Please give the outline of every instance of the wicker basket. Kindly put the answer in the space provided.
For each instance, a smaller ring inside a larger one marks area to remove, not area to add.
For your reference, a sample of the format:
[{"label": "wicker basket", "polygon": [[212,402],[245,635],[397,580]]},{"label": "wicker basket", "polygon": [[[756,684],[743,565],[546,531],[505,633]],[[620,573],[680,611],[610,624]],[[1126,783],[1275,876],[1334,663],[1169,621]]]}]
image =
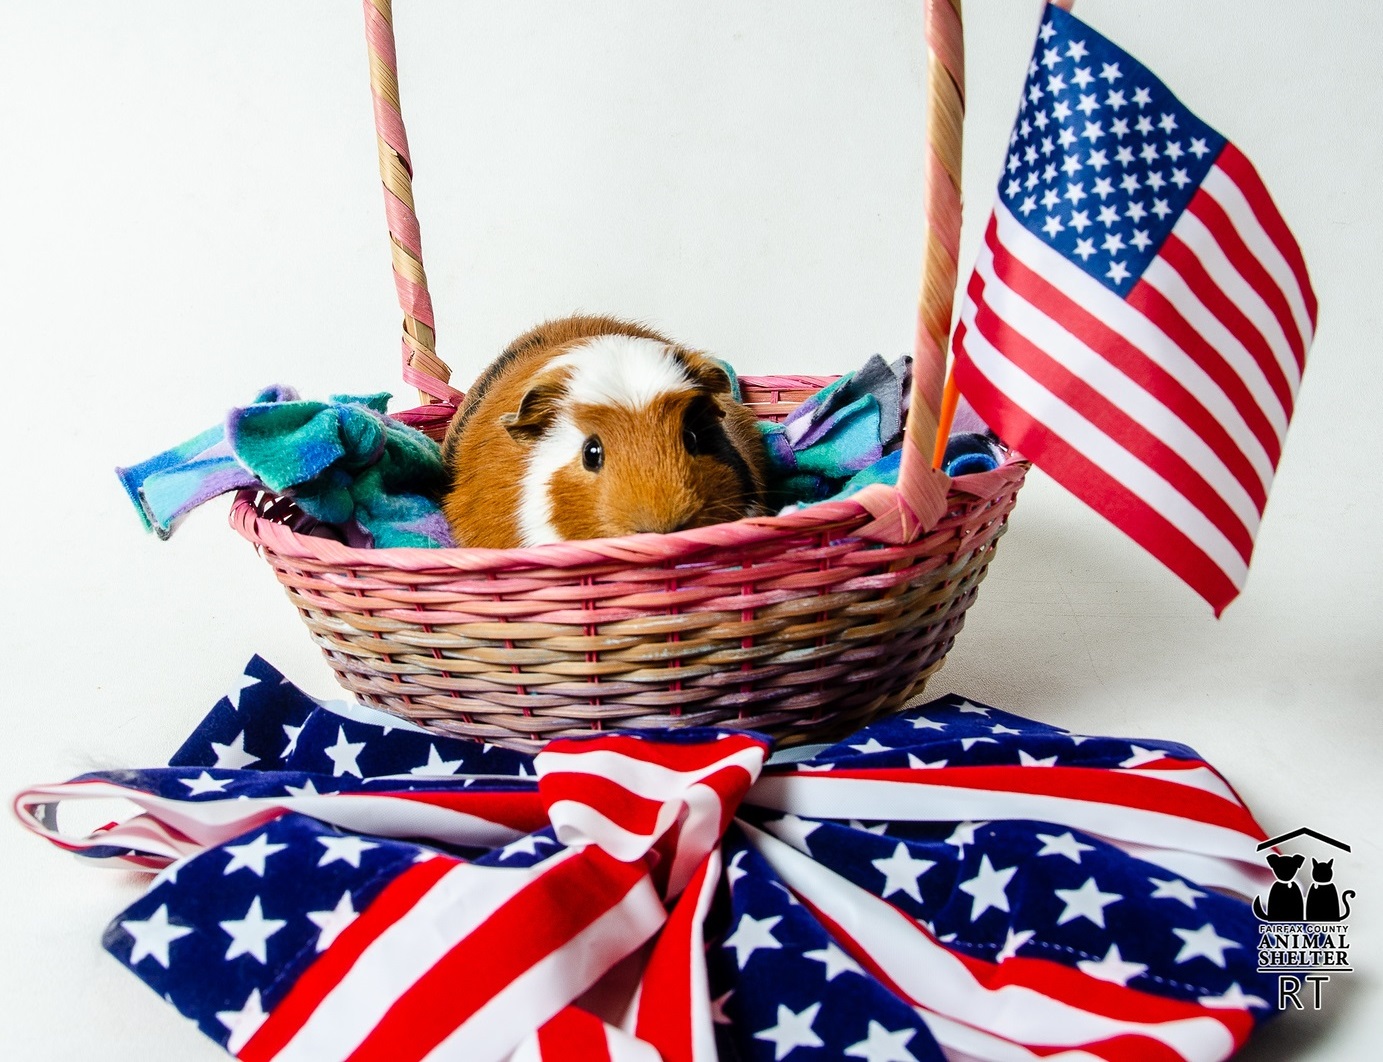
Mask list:
[{"label": "wicker basket", "polygon": [[[358,549],[300,532],[303,515],[289,500],[246,492],[237,497],[230,520],[269,562],[341,682],[359,700],[440,732],[530,749],[552,738],[603,729],[727,724],[770,732],[786,743],[830,738],[901,707],[941,665],[972,603],[1027,470],[1021,461],[952,481],[932,468],[956,268],[959,221],[959,137],[963,101],[958,0],[929,0],[928,237],[911,398],[899,488],[874,486],[847,500],[822,503],[795,513],[673,533],[555,544],[527,549]],[[434,352],[432,319],[411,192],[411,167],[399,109],[389,0],[364,0],[383,178],[398,292],[404,311],[404,376],[427,404],[400,417],[437,437],[463,396],[448,385],[449,370]],[[779,419],[830,378],[744,377],[745,400],[761,417]]]}]

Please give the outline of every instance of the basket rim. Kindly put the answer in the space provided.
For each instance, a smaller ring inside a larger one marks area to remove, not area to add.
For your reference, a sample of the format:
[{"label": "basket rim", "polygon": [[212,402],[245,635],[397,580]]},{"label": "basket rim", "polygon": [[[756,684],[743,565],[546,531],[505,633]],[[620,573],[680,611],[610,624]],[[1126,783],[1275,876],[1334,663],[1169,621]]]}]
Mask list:
[{"label": "basket rim", "polygon": [[[415,571],[445,569],[472,571],[560,569],[615,563],[651,565],[686,560],[721,549],[759,545],[780,538],[788,538],[832,529],[855,530],[874,515],[854,497],[815,503],[790,514],[756,517],[665,534],[645,533],[619,537],[559,542],[514,549],[463,547],[400,547],[378,548],[352,547],[331,539],[298,533],[261,512],[256,500],[268,493],[251,489],[237,492],[228,518],[232,528],[257,547],[265,547],[276,554],[344,568],[380,568]],[[1024,478],[1030,463],[1013,453],[996,469],[952,478],[948,497],[959,495],[980,501],[995,497]]]},{"label": "basket rim", "polygon": [[[821,389],[841,379],[842,373],[810,374],[736,374],[740,384],[768,390],[779,390],[797,387],[808,387]],[[905,356],[911,358],[911,353]]]}]

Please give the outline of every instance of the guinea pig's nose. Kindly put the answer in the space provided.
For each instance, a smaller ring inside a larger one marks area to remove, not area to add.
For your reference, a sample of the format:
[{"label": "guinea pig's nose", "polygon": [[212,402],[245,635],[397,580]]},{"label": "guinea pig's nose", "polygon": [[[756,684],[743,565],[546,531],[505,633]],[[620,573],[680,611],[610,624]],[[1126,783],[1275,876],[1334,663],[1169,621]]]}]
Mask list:
[{"label": "guinea pig's nose", "polygon": [[635,533],[672,533],[687,529],[695,525],[695,515],[676,511],[664,513],[643,512],[631,523]]}]

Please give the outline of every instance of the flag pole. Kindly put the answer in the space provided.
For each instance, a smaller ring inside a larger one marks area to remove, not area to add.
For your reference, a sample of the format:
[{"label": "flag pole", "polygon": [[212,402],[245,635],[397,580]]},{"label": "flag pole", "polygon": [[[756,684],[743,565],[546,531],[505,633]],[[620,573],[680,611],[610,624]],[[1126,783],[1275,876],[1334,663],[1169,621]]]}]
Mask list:
[{"label": "flag pole", "polygon": [[957,407],[959,394],[955,377],[954,360],[953,358],[944,386],[941,404],[937,434],[933,457],[933,468],[939,469],[942,465]]},{"label": "flag pole", "polygon": [[[952,358],[946,378],[938,414],[938,423],[931,467],[939,469],[942,464],[955,414],[958,405],[959,393],[955,377],[954,357]],[[1067,11],[1071,10],[1075,0],[1050,0],[1057,6]]]}]

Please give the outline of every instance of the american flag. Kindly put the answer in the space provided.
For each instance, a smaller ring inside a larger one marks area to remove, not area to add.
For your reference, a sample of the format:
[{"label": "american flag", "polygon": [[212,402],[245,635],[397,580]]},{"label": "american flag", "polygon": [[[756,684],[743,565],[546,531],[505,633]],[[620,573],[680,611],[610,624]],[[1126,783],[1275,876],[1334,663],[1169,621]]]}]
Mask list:
[{"label": "american flag", "polygon": [[1316,321],[1316,303],[1301,253],[1252,165],[1237,149],[1192,113],[1142,65],[1066,11],[1049,4],[1043,19],[984,242],[966,294],[954,340],[957,383],[970,402],[1004,439],[1151,552],[1221,612],[1244,585],[1253,544],[1282,447]]},{"label": "american flag", "polygon": [[[1275,981],[1257,970],[1257,922],[1244,898],[1268,884],[1254,847],[1264,835],[1223,778],[1183,744],[1077,735],[953,695],[869,726],[838,744],[769,757],[767,741],[754,733],[696,730],[554,742],[536,757],[429,735],[355,709],[321,708],[257,658],[165,769],[100,772],[20,793],[15,806],[25,825],[63,847],[113,866],[159,868],[144,896],[110,922],[106,949],[206,1034],[241,1059],[676,1060],[858,1058],[876,1062],[949,1059],[1225,1059],[1275,1010]],[[134,802],[137,814],[87,835],[61,830],[55,807],[116,796]]]}]

